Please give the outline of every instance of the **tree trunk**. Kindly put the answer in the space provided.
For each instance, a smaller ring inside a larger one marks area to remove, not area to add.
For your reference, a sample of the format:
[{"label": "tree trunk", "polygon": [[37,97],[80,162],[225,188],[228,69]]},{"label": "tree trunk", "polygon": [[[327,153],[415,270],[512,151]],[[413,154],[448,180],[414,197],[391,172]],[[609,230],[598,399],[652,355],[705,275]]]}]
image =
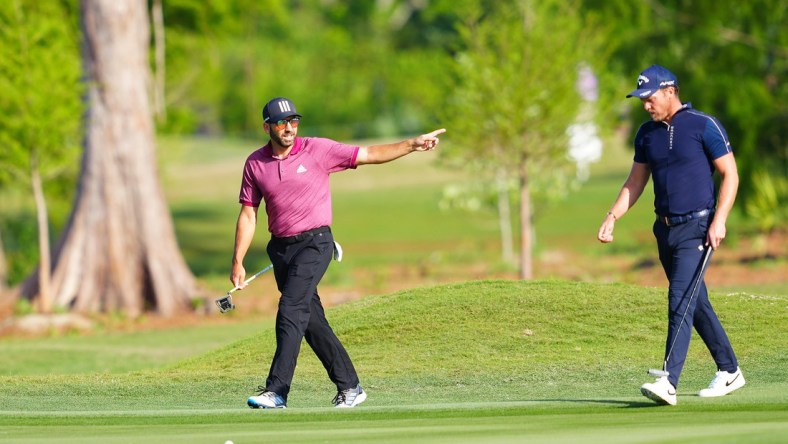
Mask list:
[{"label": "tree trunk", "polygon": [[500,168],[497,173],[496,181],[497,193],[498,193],[497,200],[499,227],[501,239],[502,253],[502,259],[505,264],[514,264],[514,257],[513,238],[511,218],[511,208],[509,200],[509,192],[507,184],[507,175],[504,169]]},{"label": "tree trunk", "polygon": [[165,31],[162,0],[153,0],[152,7],[151,5],[154,40],[155,68],[155,79],[153,91],[154,113],[158,121],[162,122],[166,120],[165,87],[165,71],[166,67],[165,60]]},{"label": "tree trunk", "polygon": [[40,259],[38,279],[39,288],[38,307],[41,313],[52,313],[52,299],[50,287],[50,279],[51,265],[48,216],[47,206],[43,190],[42,180],[35,157],[32,163],[31,181],[36,209],[37,216],[38,236],[39,251]]},{"label": "tree trunk", "polygon": [[[73,209],[55,253],[52,286],[55,304],[81,312],[120,311],[136,317],[146,310],[154,310],[166,317],[190,308],[190,299],[197,293],[196,283],[178,248],[171,218],[156,172],[154,132],[148,93],[150,70],[148,59],[149,29],[147,2],[140,0],[81,0],[81,23],[84,39],[84,64],[88,81],[85,147],[78,191]],[[28,279],[22,294],[35,294],[35,282]]]},{"label": "tree trunk", "polygon": [[8,271],[4,248],[2,240],[2,233],[0,230],[0,296],[4,292],[8,285]]},{"label": "tree trunk", "polygon": [[520,230],[521,234],[520,251],[520,279],[533,279],[532,251],[533,249],[532,240],[532,223],[530,194],[529,179],[526,167],[527,163],[524,159],[520,164],[519,177],[520,207]]}]

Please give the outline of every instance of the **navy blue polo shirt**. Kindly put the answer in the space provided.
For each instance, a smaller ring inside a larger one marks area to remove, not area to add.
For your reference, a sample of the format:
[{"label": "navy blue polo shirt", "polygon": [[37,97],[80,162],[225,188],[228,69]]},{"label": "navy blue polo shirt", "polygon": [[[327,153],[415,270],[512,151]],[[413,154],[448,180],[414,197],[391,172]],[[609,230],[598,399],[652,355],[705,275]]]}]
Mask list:
[{"label": "navy blue polo shirt", "polygon": [[661,216],[677,216],[716,207],[715,185],[712,178],[714,171],[713,160],[718,158],[732,151],[728,137],[723,127],[717,119],[694,109],[687,103],[673,116],[671,124],[663,122],[649,121],[641,125],[635,137],[634,143],[635,149],[634,162],[648,164],[653,180],[655,213]]}]

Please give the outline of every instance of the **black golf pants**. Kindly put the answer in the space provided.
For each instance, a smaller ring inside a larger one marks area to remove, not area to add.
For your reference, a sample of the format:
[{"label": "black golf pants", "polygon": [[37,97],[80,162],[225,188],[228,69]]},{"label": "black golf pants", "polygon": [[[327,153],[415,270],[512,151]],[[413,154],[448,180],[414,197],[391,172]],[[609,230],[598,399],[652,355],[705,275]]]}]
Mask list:
[{"label": "black golf pants", "polygon": [[303,240],[272,238],[267,247],[267,252],[272,262],[277,285],[281,294],[276,321],[276,340],[277,346],[266,383],[266,389],[275,392],[287,400],[303,337],[325,367],[331,381],[341,390],[355,387],[360,381],[349,356],[327,321],[317,290],[317,286],[327,269],[333,256],[334,246],[333,237],[330,231],[309,235]]}]

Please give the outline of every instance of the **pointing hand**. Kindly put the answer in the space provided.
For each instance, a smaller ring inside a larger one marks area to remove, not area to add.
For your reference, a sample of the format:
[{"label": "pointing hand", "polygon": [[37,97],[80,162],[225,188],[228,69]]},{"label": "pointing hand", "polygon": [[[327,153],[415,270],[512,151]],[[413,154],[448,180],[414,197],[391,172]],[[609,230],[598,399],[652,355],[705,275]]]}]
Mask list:
[{"label": "pointing hand", "polygon": [[413,145],[416,151],[427,151],[432,150],[438,145],[439,141],[438,135],[446,132],[446,129],[439,129],[429,133],[421,135],[413,140]]}]

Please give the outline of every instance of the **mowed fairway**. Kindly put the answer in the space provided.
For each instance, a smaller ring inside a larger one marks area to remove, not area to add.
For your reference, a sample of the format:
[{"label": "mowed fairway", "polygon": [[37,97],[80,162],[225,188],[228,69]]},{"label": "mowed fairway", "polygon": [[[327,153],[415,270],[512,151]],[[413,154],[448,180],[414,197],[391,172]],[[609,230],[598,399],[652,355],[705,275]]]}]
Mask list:
[{"label": "mowed fairway", "polygon": [[0,377],[0,438],[1,442],[160,443],[377,442],[623,442],[786,442],[788,438],[788,367],[786,297],[712,294],[711,298],[731,335],[748,382],[744,388],[725,398],[702,399],[694,395],[710,381],[715,369],[699,339],[694,338],[679,389],[679,406],[659,407],[639,395],[638,386],[648,380],[646,369],[659,365],[664,339],[664,290],[617,284],[596,284],[559,281],[505,281],[491,280],[427,287],[366,298],[329,309],[328,316],[353,357],[370,398],[358,408],[339,411],[329,407],[334,390],[315,356],[304,346],[286,411],[248,410],[243,401],[263,379],[275,345],[270,323],[214,350],[155,370],[38,376],[13,375]]}]

